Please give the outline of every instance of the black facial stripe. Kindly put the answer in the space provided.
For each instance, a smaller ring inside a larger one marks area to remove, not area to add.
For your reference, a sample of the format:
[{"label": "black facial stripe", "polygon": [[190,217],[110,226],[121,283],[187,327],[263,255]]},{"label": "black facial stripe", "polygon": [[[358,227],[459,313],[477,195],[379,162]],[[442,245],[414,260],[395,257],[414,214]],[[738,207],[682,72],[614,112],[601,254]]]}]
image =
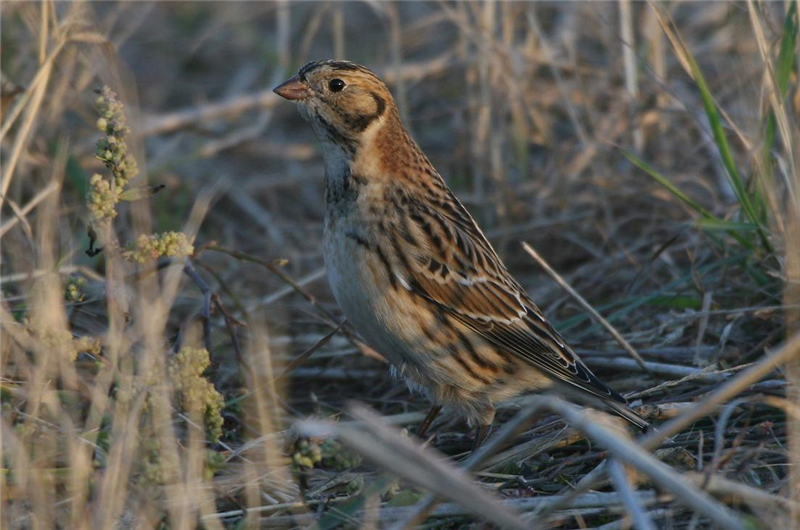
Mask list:
[{"label": "black facial stripe", "polygon": [[381,117],[384,113],[386,109],[386,102],[374,92],[370,92],[370,95],[374,100],[376,104],[376,112],[370,115],[356,115],[354,116],[340,111],[334,107],[334,108],[344,119],[348,127],[356,132],[362,132],[375,120]]},{"label": "black facial stripe", "polygon": [[329,122],[318,112],[315,112],[316,118],[323,126],[325,128],[326,132],[331,138],[331,140],[338,141],[346,141],[347,139]]},{"label": "black facial stripe", "polygon": [[329,205],[333,204],[345,207],[358,199],[362,189],[367,183],[366,179],[354,174],[347,168],[344,173],[340,175],[326,175],[326,201]]},{"label": "black facial stripe", "polygon": [[370,92],[370,94],[376,103],[377,109],[372,119],[376,119],[383,115],[385,111],[386,107],[386,102],[379,96],[374,92]]},{"label": "black facial stripe", "polygon": [[372,120],[374,116],[367,116],[357,115],[355,116],[348,116],[348,126],[356,132],[362,132],[368,127]]},{"label": "black facial stripe", "polygon": [[[374,114],[365,115],[355,114],[350,114],[341,109],[338,105],[333,104],[329,104],[328,107],[341,117],[344,122],[346,127],[351,131],[358,133],[362,132],[375,120],[381,117],[386,110],[386,103],[378,96],[371,92],[369,93],[375,98],[375,102],[378,107]],[[331,127],[330,123],[325,122],[325,128]],[[342,136],[337,130],[337,135]]]},{"label": "black facial stripe", "polygon": [[353,130],[357,132],[363,131],[359,127],[358,121],[360,117],[349,114],[344,111],[336,105],[329,105],[329,108],[338,114],[342,119],[349,133]]},{"label": "black facial stripe", "polygon": [[356,150],[356,142],[342,134],[317,111],[315,114],[317,120],[322,124],[325,129],[327,134],[332,141],[340,146],[350,153],[350,155],[354,155]]}]

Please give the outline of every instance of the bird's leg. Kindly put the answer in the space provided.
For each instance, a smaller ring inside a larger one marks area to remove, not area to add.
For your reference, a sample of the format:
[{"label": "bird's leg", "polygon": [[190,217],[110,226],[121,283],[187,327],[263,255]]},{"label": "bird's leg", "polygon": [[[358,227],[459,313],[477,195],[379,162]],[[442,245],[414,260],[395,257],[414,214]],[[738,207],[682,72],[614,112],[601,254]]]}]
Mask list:
[{"label": "bird's leg", "polygon": [[479,424],[476,428],[475,436],[472,447],[472,452],[478,449],[486,439],[491,429],[491,424]]},{"label": "bird's leg", "polygon": [[434,405],[430,410],[420,426],[417,432],[417,438],[423,439],[426,433],[433,421],[438,415],[443,407],[439,405]]}]

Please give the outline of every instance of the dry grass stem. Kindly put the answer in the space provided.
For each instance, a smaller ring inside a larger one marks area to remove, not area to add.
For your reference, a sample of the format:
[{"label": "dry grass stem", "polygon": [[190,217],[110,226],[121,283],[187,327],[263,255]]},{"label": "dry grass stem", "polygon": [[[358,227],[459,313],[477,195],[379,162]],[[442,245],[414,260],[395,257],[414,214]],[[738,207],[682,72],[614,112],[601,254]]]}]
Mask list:
[{"label": "dry grass stem", "polygon": [[646,373],[652,373],[647,364],[639,354],[621,334],[604,318],[576,291],[553,269],[528,243],[523,242],[522,247],[557,283],[604,327],[625,350],[639,365]]},{"label": "dry grass stem", "polygon": [[745,525],[734,513],[715,501],[700,489],[681,480],[680,475],[645,451],[642,447],[628,439],[622,438],[618,434],[599,423],[591,421],[587,415],[574,406],[555,398],[547,397],[540,397],[541,403],[564,417],[571,425],[607,448],[618,460],[627,464],[649,477],[661,487],[676,495],[682,502],[707,516],[716,524],[724,528],[744,529]]},{"label": "dry grass stem", "polygon": [[420,487],[431,490],[438,495],[460,504],[463,508],[504,528],[527,528],[526,524],[513,512],[507,509],[496,499],[485,492],[472,482],[464,472],[438,456],[435,452],[413,443],[385,425],[379,417],[361,405],[352,405],[349,412],[361,422],[361,429],[342,429],[335,424],[315,422],[304,422],[299,426],[301,430],[312,436],[335,436],[378,465]]},{"label": "dry grass stem", "polygon": [[655,530],[655,526],[643,508],[640,499],[636,498],[630,479],[623,465],[616,459],[611,459],[608,464],[608,470],[611,480],[614,485],[616,490],[621,494],[622,501],[631,517],[634,527],[638,530]]}]

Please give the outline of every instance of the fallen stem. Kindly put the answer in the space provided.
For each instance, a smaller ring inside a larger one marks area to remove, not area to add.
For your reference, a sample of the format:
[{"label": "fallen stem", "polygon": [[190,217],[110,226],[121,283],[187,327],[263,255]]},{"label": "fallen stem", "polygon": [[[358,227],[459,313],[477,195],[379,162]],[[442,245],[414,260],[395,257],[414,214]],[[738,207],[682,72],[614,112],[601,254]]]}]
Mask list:
[{"label": "fallen stem", "polygon": [[564,289],[594,318],[604,327],[632,358],[636,360],[640,367],[648,374],[653,375],[653,373],[639,354],[621,334],[603,317],[573,288],[527,243],[523,241],[522,246],[525,251]]}]

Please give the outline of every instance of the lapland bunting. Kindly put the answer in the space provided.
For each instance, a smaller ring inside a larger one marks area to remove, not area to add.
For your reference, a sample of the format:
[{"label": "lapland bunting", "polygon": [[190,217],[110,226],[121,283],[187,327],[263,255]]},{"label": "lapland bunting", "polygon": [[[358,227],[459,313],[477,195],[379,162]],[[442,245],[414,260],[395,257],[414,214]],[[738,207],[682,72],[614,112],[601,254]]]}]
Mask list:
[{"label": "lapland bunting", "polygon": [[296,103],[303,118],[311,124],[322,150],[326,175],[326,209],[324,233],[324,256],[331,289],[344,314],[366,341],[384,355],[398,375],[429,397],[434,406],[420,431],[425,430],[442,406],[450,407],[478,426],[477,444],[495,417],[495,403],[526,393],[567,387],[600,400],[605,407],[643,430],[649,424],[627,407],[626,400],[599,380],[584,364],[510,274],[466,208],[457,199],[402,124],[393,98],[385,84],[369,69],[347,61],[329,60],[304,64],[298,74],[274,89],[275,93]]}]

